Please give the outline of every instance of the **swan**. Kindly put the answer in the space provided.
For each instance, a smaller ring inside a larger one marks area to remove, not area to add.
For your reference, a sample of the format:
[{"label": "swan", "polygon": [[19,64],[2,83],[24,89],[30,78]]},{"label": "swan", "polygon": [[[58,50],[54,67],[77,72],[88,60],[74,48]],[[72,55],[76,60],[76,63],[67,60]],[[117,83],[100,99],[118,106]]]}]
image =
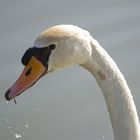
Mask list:
[{"label": "swan", "polygon": [[121,73],[119,69],[113,60],[109,55],[101,46],[90,34],[89,32],[76,26],[72,25],[56,25],[46,30],[39,35],[35,41],[33,47],[28,49],[24,54],[21,61],[25,67],[18,80],[9,88],[5,94],[5,98],[9,101],[19,95],[34,84],[43,76],[50,72],[70,66],[76,64],[88,70],[95,78],[97,82],[102,91],[108,110],[114,134],[114,140],[140,140],[140,128],[139,121],[136,108],[129,88],[126,81]]}]

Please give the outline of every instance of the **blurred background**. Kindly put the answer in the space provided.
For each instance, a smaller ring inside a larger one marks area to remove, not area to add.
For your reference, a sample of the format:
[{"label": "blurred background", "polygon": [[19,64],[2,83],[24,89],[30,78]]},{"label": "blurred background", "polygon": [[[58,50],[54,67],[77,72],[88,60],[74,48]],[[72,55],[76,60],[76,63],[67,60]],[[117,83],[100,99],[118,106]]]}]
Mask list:
[{"label": "blurred background", "polygon": [[43,30],[57,24],[72,24],[77,25],[89,31],[100,43],[108,52],[113,58],[124,75],[132,92],[137,108],[140,117],[140,48],[139,44],[140,38],[140,0],[105,0],[88,0],[84,1],[80,0],[49,0],[10,0],[0,0],[0,140],[14,140],[18,139],[23,140],[80,140],[103,140],[113,140],[113,133],[107,109],[102,94],[95,81],[95,80],[89,72],[78,66],[74,66],[51,74],[41,79],[30,89],[25,92],[16,99],[18,105],[15,105],[13,101],[7,103],[4,97],[5,91],[15,82],[22,70],[21,58],[27,48],[32,47],[35,39]]}]

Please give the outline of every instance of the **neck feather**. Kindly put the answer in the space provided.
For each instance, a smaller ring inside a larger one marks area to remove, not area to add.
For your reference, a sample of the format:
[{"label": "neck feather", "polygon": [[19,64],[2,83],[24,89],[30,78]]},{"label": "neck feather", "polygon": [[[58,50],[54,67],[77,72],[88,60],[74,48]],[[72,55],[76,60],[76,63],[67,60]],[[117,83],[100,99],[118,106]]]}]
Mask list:
[{"label": "neck feather", "polygon": [[131,93],[127,84],[123,76],[113,60],[112,59],[107,53],[99,44],[96,40],[92,39],[91,43],[92,51],[90,59],[83,65],[82,66],[92,73],[92,74],[95,78],[98,84],[102,91],[103,95],[105,99],[113,129],[114,133],[114,139],[117,140],[140,140],[140,127],[137,113],[135,105]]}]

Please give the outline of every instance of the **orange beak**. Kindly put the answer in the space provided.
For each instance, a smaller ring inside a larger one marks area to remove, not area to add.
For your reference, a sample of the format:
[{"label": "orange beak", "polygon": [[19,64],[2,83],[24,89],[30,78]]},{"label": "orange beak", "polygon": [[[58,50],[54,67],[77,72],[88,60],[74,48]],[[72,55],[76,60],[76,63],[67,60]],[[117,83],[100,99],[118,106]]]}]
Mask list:
[{"label": "orange beak", "polygon": [[30,60],[26,66],[25,67],[19,78],[11,88],[7,90],[7,92],[5,94],[5,98],[8,100],[10,100],[21,94],[21,93],[30,87],[37,82],[40,78],[46,71],[47,70],[46,68],[36,57],[32,56]]}]

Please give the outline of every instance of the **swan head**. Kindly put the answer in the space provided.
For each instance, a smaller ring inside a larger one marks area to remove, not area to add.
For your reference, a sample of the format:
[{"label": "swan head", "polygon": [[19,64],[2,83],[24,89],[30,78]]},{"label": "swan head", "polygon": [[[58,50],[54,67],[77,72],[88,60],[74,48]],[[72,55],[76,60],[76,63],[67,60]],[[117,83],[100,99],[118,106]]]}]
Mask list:
[{"label": "swan head", "polygon": [[90,35],[88,32],[76,26],[70,25],[60,25],[49,28],[48,30],[47,30],[41,33],[37,38],[34,43],[34,47],[28,49],[24,54],[22,58],[22,63],[25,67],[19,78],[11,88],[9,88],[5,94],[6,100],[10,100],[21,94],[24,91],[33,85],[43,76],[52,71],[66,67],[76,64],[82,65],[83,64],[88,60],[91,54]]}]

